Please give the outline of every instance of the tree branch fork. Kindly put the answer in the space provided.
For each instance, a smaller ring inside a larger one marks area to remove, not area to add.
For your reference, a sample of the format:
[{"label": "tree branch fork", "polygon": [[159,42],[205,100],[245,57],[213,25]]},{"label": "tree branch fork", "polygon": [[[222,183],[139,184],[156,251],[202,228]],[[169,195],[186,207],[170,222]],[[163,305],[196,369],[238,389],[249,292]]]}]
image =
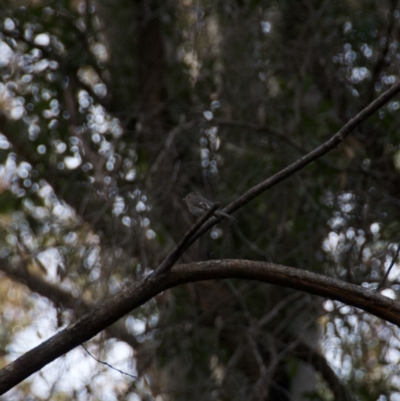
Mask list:
[{"label": "tree branch fork", "polygon": [[[266,262],[242,260],[217,260],[194,263],[172,267],[182,253],[194,242],[221,219],[206,215],[201,218],[153,274],[127,287],[69,326],[40,345],[29,351],[5,367],[0,372],[0,394],[4,393],[46,365],[89,339],[134,309],[139,307],[159,293],[173,287],[186,283],[204,280],[235,278],[245,279],[286,286],[338,301],[361,309],[400,327],[400,304],[380,294],[365,288],[311,272]],[[323,144],[276,174],[250,189],[221,211],[230,214],[242,207],[263,192],[294,174],[309,164],[338,146],[352,131],[400,91],[400,81],[382,94],[347,123],[339,131]]]},{"label": "tree branch fork", "polygon": [[117,294],[104,302],[69,326],[38,346],[29,351],[5,367],[0,372],[0,394],[4,393],[52,361],[63,355],[79,345],[87,341],[131,311],[139,307],[158,294],[166,290],[186,283],[199,281],[231,278],[244,279],[284,286],[303,291],[326,298],[343,302],[347,305],[354,306],[392,323],[400,326],[400,304],[372,290],[319,274],[291,267],[265,262],[245,260],[212,260],[202,262],[178,265],[172,268],[168,274],[149,276],[126,287]]}]

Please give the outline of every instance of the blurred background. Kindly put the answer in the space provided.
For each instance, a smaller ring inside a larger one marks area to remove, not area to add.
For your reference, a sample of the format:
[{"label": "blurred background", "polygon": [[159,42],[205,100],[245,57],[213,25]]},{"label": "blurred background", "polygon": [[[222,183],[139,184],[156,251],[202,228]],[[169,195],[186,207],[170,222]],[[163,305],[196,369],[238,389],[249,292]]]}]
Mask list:
[{"label": "blurred background", "polygon": [[[351,118],[399,79],[399,1],[315,0],[290,1],[256,0],[2,0],[0,12],[0,364],[4,366],[61,329],[128,284],[152,272],[195,221],[181,199],[190,191],[198,191],[208,198],[226,204],[328,139]],[[188,284],[161,294],[90,341],[54,362],[10,391],[8,400],[149,400],[166,401],[203,400],[328,401],[333,400],[400,401],[400,332],[396,327],[352,307],[285,288],[248,281],[226,280]],[[400,170],[399,101],[394,99],[358,128],[340,147],[257,198],[234,214],[238,222],[222,221],[184,254],[181,263],[221,258],[263,260],[312,271],[375,289],[396,253],[400,226]],[[399,266],[395,264],[382,292],[395,300],[399,293]],[[122,371],[113,370],[93,357]]]}]

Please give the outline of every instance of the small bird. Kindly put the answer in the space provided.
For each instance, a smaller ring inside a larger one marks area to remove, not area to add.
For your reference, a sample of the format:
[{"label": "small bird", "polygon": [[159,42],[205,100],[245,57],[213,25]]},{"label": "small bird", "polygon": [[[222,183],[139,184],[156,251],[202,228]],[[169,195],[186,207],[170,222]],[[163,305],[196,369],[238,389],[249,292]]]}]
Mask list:
[{"label": "small bird", "polygon": [[[188,207],[190,212],[195,216],[200,217],[209,210],[211,209],[214,203],[207,199],[197,192],[191,192],[183,199],[186,203]],[[225,217],[230,219],[235,220],[232,216],[217,210],[214,214],[219,217]]]}]

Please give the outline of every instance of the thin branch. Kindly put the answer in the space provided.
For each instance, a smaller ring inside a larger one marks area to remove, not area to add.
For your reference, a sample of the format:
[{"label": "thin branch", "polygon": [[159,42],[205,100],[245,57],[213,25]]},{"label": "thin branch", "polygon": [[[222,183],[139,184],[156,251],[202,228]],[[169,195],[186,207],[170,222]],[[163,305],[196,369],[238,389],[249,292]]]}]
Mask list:
[{"label": "thin branch", "polygon": [[[309,151],[309,150],[291,138],[290,136],[280,132],[270,129],[268,125],[262,125],[251,123],[244,121],[234,120],[220,119],[216,118],[211,121],[219,126],[237,127],[244,128],[257,132],[263,132],[270,136],[275,137],[293,148],[300,153],[305,153]],[[333,164],[326,160],[318,160],[318,162],[327,167],[336,171],[346,171],[358,173],[366,173],[364,170],[356,171],[347,167],[341,167]]]},{"label": "thin branch", "polygon": [[352,131],[386,103],[387,101],[400,92],[400,82],[398,82],[380,96],[374,101],[346,123],[336,134],[327,141],[318,147],[268,179],[255,186],[226,207],[223,212],[231,213],[249,202],[263,192],[286,179],[309,164],[337,147]]},{"label": "thin branch", "polygon": [[386,26],[386,31],[383,36],[376,43],[381,43],[382,39],[385,38],[385,43],[381,53],[378,58],[373,69],[370,80],[371,84],[368,92],[367,101],[367,105],[373,97],[375,89],[375,85],[380,77],[379,76],[384,66],[390,64],[385,60],[388,54],[390,49],[391,40],[393,40],[396,24],[397,17],[396,16],[396,11],[398,8],[398,0],[391,0],[391,5],[388,14],[389,17],[385,24]]},{"label": "thin branch", "polygon": [[281,301],[273,307],[273,309],[257,321],[256,325],[257,329],[260,329],[265,326],[270,322],[285,308],[290,304],[296,304],[296,302],[295,301],[301,297],[301,294],[296,292],[288,296]]},{"label": "thin branch", "polygon": [[269,135],[277,138],[282,141],[287,143],[295,149],[300,152],[304,152],[305,150],[301,145],[288,136],[280,132],[271,129],[266,125],[261,125],[247,122],[243,121],[214,118],[211,122],[219,126],[235,127],[240,128],[246,128],[256,132],[263,132]]},{"label": "thin branch", "polygon": [[186,245],[193,236],[202,226],[214,213],[219,207],[221,203],[215,203],[192,227],[184,236],[177,246],[172,250],[157,268],[154,273],[155,276],[157,276],[168,273],[174,264],[179,258],[182,254],[184,250]]},{"label": "thin branch", "polygon": [[186,283],[207,280],[234,278],[252,280],[289,287],[327,298],[340,301],[344,303],[361,309],[400,327],[400,304],[393,300],[371,290],[333,278],[300,269],[264,262],[241,260],[213,260],[208,261],[175,266],[168,274],[159,276],[151,275],[126,287],[114,296],[104,301],[96,308],[66,328],[23,355],[5,367],[0,372],[0,394],[4,393],[49,363],[91,338],[126,314],[142,305],[163,291]]},{"label": "thin branch", "polygon": [[382,280],[378,286],[376,290],[378,292],[383,286],[393,266],[399,255],[400,251],[400,244],[399,242],[395,256],[392,259],[391,263],[384,276]]},{"label": "thin branch", "polygon": [[[223,209],[222,212],[231,214],[248,203],[263,192],[283,181],[302,169],[306,166],[324,155],[334,149],[340,144],[349,136],[351,132],[393,97],[400,92],[400,80],[351,119],[335,134],[327,141],[295,162],[280,171],[271,177],[253,187]],[[201,236],[217,223],[218,219],[214,217],[207,222],[191,239],[184,250],[185,250]]]},{"label": "thin branch", "polygon": [[100,363],[108,367],[109,368],[114,370],[120,373],[128,376],[136,380],[139,380],[139,377],[136,376],[123,371],[117,368],[116,368],[107,362],[101,360],[97,358],[82,344],[81,343],[81,347],[87,352],[87,354],[99,363]]},{"label": "thin branch", "polygon": [[198,121],[197,119],[182,123],[180,123],[172,129],[169,132],[165,141],[164,146],[154,162],[151,166],[149,176],[154,175],[157,171],[161,163],[168,153],[175,139],[176,135],[184,131],[194,128]]},{"label": "thin branch", "polygon": [[278,362],[276,358],[272,357],[267,369],[262,356],[260,352],[256,341],[251,330],[248,330],[246,337],[252,351],[253,356],[258,366],[259,370],[259,377],[257,381],[254,385],[249,401],[253,401],[255,399],[268,399],[269,391],[269,386],[273,373],[276,369],[277,362]]}]

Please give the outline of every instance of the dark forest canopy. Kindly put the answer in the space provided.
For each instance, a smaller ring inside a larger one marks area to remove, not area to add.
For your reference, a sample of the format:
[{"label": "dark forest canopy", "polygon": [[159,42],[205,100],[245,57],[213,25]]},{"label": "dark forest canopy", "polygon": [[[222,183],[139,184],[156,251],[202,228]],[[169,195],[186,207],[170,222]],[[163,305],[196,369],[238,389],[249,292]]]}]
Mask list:
[{"label": "dark forest canopy", "polygon": [[[398,307],[399,280],[400,176],[399,95],[399,1],[200,1],[88,1],[8,1],[0,2],[0,344],[1,354],[0,389],[13,399],[134,400],[267,400],[271,401],[400,400]],[[234,221],[209,213],[205,226],[180,242],[197,221],[182,199],[195,190],[235,217]]]}]

